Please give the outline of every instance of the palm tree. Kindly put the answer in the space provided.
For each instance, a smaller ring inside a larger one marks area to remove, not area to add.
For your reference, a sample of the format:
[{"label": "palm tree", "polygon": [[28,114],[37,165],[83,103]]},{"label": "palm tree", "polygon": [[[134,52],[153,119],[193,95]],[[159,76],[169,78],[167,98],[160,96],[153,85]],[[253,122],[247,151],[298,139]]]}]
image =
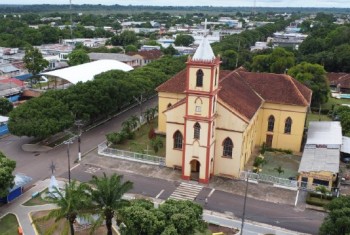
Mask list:
[{"label": "palm tree", "polygon": [[328,188],[322,185],[318,185],[320,186],[317,186],[315,190],[318,192],[320,192],[321,196],[321,201],[323,198],[323,196],[327,196],[327,193],[331,192],[327,189]]},{"label": "palm tree", "polygon": [[88,214],[88,209],[91,204],[90,193],[89,195],[90,187],[83,183],[78,184],[74,179],[70,184],[66,183],[64,190],[60,190],[55,188],[53,193],[49,196],[46,199],[50,202],[57,205],[59,208],[51,210],[49,214],[35,221],[43,221],[55,218],[55,222],[56,222],[62,219],[66,219],[68,223],[66,223],[63,230],[68,232],[68,228],[70,228],[70,234],[74,235],[74,227],[73,225],[78,215]]},{"label": "palm tree", "polygon": [[106,222],[107,235],[112,235],[112,220],[118,210],[128,202],[122,199],[123,194],[125,193],[133,187],[133,183],[129,181],[123,183],[122,180],[123,176],[114,174],[110,177],[107,177],[105,173],[104,173],[103,177],[97,178],[99,177],[94,176],[90,183],[91,183],[93,187],[91,191],[92,199],[95,206],[95,213],[99,214],[99,218],[92,227],[93,232],[98,226],[102,224],[104,218]]},{"label": "palm tree", "polygon": [[277,166],[279,167],[274,168],[275,172],[276,170],[280,177],[280,174],[283,174],[284,173],[284,169],[283,171],[282,166]]},{"label": "palm tree", "polygon": [[135,115],[134,115],[129,118],[132,124],[134,129],[139,126],[141,126],[140,120],[139,117],[138,117]]}]

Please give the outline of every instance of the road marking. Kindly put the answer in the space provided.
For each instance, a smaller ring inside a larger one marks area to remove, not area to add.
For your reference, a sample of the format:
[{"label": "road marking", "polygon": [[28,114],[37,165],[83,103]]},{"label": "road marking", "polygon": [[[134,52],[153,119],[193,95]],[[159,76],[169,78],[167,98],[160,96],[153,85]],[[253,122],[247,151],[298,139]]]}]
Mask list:
[{"label": "road marking", "polygon": [[155,198],[158,199],[160,195],[164,192],[164,190],[163,188],[160,192]]},{"label": "road marking", "polygon": [[203,186],[182,182],[171,195],[169,198],[170,199],[183,200],[195,200],[195,199],[201,190],[202,190]]},{"label": "road marking", "polygon": [[207,198],[212,197],[210,196],[214,193],[215,189],[213,188],[207,197]]},{"label": "road marking", "polygon": [[80,166],[80,163],[76,165],[71,168],[70,171],[71,171],[77,167]]},{"label": "road marking", "polygon": [[91,174],[93,174],[100,170],[102,168],[96,167],[91,167],[87,168],[84,172]]}]

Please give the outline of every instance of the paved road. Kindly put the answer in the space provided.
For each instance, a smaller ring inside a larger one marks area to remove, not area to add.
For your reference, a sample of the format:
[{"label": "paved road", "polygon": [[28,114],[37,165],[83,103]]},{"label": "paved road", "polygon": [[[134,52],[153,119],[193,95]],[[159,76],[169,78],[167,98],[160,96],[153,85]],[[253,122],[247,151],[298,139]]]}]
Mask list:
[{"label": "paved road", "polygon": [[[44,179],[50,176],[51,172],[49,166],[53,160],[57,168],[57,175],[61,174],[67,170],[67,145],[61,145],[47,152],[39,153],[32,153],[23,151],[21,147],[24,144],[28,143],[33,140],[33,138],[25,137],[18,137],[10,135],[4,138],[0,139],[0,150],[7,156],[17,162],[17,166],[15,172],[23,173],[33,178],[33,182]],[[125,112],[113,118],[107,122],[82,134],[81,152],[84,153],[95,147],[102,142],[105,141],[105,134],[114,131],[119,130],[122,122],[132,115],[139,115],[139,108],[137,107]],[[74,159],[77,159],[78,153],[78,148],[77,141],[76,141],[70,146],[71,166],[73,166]],[[158,99],[155,97],[143,103],[143,110],[148,109],[146,108],[156,106]]]},{"label": "paved road", "polygon": [[[282,204],[278,204],[247,198],[246,217],[247,220],[254,221],[304,233],[314,234],[318,234],[318,229],[324,218],[324,213],[310,210],[301,211],[294,207]],[[244,197],[217,190],[213,190],[212,188],[204,187],[195,199],[195,201],[202,205],[205,209],[222,213],[238,218],[242,218],[243,206]],[[180,186],[181,182],[148,177],[127,172],[116,172],[124,175],[125,180],[129,180],[135,183],[131,193],[140,194],[149,197],[162,199],[164,200],[170,197],[175,190]],[[109,169],[104,169],[84,165],[80,165],[72,170],[71,175],[73,179],[86,182],[90,180],[93,174],[100,176],[105,172],[111,174],[117,171]],[[67,172],[59,176],[67,179]],[[204,201],[208,197],[207,205]]]}]

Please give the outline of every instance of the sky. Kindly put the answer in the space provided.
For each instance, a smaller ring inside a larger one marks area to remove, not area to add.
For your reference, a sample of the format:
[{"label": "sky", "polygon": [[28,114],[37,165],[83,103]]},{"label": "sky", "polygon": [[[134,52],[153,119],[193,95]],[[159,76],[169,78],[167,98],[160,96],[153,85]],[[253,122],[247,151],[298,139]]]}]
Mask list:
[{"label": "sky", "polygon": [[[95,4],[112,5],[116,4],[123,5],[144,5],[165,6],[163,5],[172,6],[191,6],[195,5],[202,6],[230,6],[234,7],[239,6],[245,6],[252,7],[254,4],[254,0],[198,0],[194,1],[182,0],[174,0],[170,1],[162,0],[72,0],[72,4]],[[256,0],[256,7],[314,7],[337,8],[350,8],[350,0]],[[6,1],[6,4],[68,4],[70,0],[12,0],[10,1]]]}]

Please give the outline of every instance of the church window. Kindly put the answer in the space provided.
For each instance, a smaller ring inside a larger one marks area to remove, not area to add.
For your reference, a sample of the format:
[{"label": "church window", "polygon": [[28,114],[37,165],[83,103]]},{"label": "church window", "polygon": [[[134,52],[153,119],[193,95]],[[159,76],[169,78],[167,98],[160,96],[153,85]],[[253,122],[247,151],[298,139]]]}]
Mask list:
[{"label": "church window", "polygon": [[199,69],[196,74],[196,86],[198,87],[202,87],[203,85],[203,77],[204,75],[202,70],[200,69]]},{"label": "church window", "polygon": [[291,132],[292,123],[292,119],[289,117],[288,117],[285,122],[285,126],[284,131],[285,134],[290,134]]},{"label": "church window", "polygon": [[216,99],[214,96],[213,103],[213,115],[215,113]]},{"label": "church window", "polygon": [[182,149],[183,136],[182,135],[180,131],[176,131],[173,136],[174,140],[174,146],[173,144],[174,149]]},{"label": "church window", "polygon": [[197,113],[201,113],[201,106],[196,106],[195,109],[196,114]]},{"label": "church window", "polygon": [[268,119],[268,131],[273,132],[274,128],[275,119],[273,115],[270,115]]},{"label": "church window", "polygon": [[232,158],[232,154],[233,144],[232,140],[228,137],[224,140],[223,145],[223,155],[224,157],[228,157]]},{"label": "church window", "polygon": [[215,87],[217,85],[218,73],[218,69],[216,67],[215,78]]},{"label": "church window", "polygon": [[195,123],[194,128],[194,139],[200,139],[200,128],[201,128],[199,123],[197,123],[199,122]]},{"label": "church window", "polygon": [[212,129],[212,138],[214,138],[215,130],[215,122],[213,122]]}]

